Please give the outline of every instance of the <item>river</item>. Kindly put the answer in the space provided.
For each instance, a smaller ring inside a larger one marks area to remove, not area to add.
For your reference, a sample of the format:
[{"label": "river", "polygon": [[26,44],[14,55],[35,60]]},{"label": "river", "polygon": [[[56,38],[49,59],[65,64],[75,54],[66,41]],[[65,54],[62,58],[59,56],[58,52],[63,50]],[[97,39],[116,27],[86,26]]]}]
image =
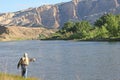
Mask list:
[{"label": "river", "polygon": [[120,80],[120,42],[87,42],[63,41],[55,40],[57,41],[49,41],[31,40],[27,40],[23,41],[16,41],[0,42],[0,72],[4,72],[17,75],[20,75],[20,69],[17,69],[17,64],[21,56],[22,57],[25,51],[26,52],[29,54],[29,57],[33,57],[36,58],[36,62],[31,62],[28,68],[28,76],[31,77],[36,77],[42,80]]}]

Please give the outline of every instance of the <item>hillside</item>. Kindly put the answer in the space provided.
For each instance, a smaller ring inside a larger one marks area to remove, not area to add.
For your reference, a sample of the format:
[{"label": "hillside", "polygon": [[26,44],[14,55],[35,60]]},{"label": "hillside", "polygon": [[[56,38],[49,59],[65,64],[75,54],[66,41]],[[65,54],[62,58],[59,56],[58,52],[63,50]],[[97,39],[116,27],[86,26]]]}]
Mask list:
[{"label": "hillside", "polygon": [[38,38],[40,34],[42,34],[46,36],[48,36],[52,33],[54,33],[54,31],[53,30],[49,30],[44,28],[30,28],[18,26],[6,26],[8,27],[1,26],[0,29],[0,41],[5,41],[14,40],[18,40],[33,39],[37,39]]},{"label": "hillside", "polygon": [[92,23],[97,19],[104,14],[108,13],[119,14],[120,12],[120,0],[73,0],[69,2],[60,3],[53,5],[45,5],[38,7],[34,8],[30,8],[28,9],[15,12],[7,13],[1,13],[0,16],[0,23],[1,25],[12,26],[16,25],[17,26],[30,26],[34,27],[39,26],[43,26],[49,28],[58,28],[62,27],[65,22],[70,21],[74,21],[87,20],[91,22]]}]

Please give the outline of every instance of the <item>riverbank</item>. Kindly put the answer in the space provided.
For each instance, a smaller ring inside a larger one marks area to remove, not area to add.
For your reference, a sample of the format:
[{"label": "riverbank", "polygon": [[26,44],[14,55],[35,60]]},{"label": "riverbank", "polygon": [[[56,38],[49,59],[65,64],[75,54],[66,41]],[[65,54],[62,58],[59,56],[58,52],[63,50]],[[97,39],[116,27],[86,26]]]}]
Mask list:
[{"label": "riverbank", "polygon": [[106,41],[110,42],[114,41],[112,42],[116,41],[120,41],[120,38],[113,38],[101,39],[59,39],[51,38],[48,38],[44,39],[40,39],[43,40],[66,40],[79,41],[91,41],[95,42],[93,41],[99,42],[104,41],[102,42]]},{"label": "riverbank", "polygon": [[84,40],[76,40],[79,41],[98,41],[96,42],[105,41],[111,42],[114,41],[112,42],[116,41],[120,41],[120,38],[110,38],[106,39],[90,39],[86,40],[88,39]]},{"label": "riverbank", "polygon": [[21,77],[22,76],[8,74],[0,73],[0,80],[25,80],[23,79],[28,80],[39,80],[36,78],[31,78],[31,77],[26,79]]}]

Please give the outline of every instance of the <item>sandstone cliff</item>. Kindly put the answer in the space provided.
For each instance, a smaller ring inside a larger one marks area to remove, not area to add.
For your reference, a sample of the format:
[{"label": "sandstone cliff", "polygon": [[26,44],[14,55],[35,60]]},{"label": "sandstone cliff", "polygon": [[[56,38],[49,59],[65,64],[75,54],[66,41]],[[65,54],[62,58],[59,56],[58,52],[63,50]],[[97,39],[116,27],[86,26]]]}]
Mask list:
[{"label": "sandstone cliff", "polygon": [[97,19],[102,15],[109,12],[116,14],[119,14],[120,10],[120,0],[71,0],[73,1],[62,3],[61,3],[53,5],[45,5],[35,8],[31,8],[24,10],[16,12],[6,13],[0,14],[0,24],[9,26],[7,25],[26,26],[31,26],[36,27],[43,26],[49,28],[57,28],[62,27],[62,25],[66,22],[70,20],[74,21],[87,20],[91,22],[93,22]]}]

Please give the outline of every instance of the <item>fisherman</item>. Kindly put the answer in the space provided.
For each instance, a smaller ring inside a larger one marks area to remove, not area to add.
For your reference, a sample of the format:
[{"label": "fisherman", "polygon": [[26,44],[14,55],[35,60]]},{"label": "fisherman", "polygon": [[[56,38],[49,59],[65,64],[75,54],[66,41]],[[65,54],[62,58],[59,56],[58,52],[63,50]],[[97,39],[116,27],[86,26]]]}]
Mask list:
[{"label": "fisherman", "polygon": [[21,76],[25,78],[27,78],[27,67],[29,64],[29,62],[34,62],[35,60],[35,58],[29,58],[27,53],[24,53],[23,57],[19,60],[19,61],[17,66],[18,70],[21,65]]}]

